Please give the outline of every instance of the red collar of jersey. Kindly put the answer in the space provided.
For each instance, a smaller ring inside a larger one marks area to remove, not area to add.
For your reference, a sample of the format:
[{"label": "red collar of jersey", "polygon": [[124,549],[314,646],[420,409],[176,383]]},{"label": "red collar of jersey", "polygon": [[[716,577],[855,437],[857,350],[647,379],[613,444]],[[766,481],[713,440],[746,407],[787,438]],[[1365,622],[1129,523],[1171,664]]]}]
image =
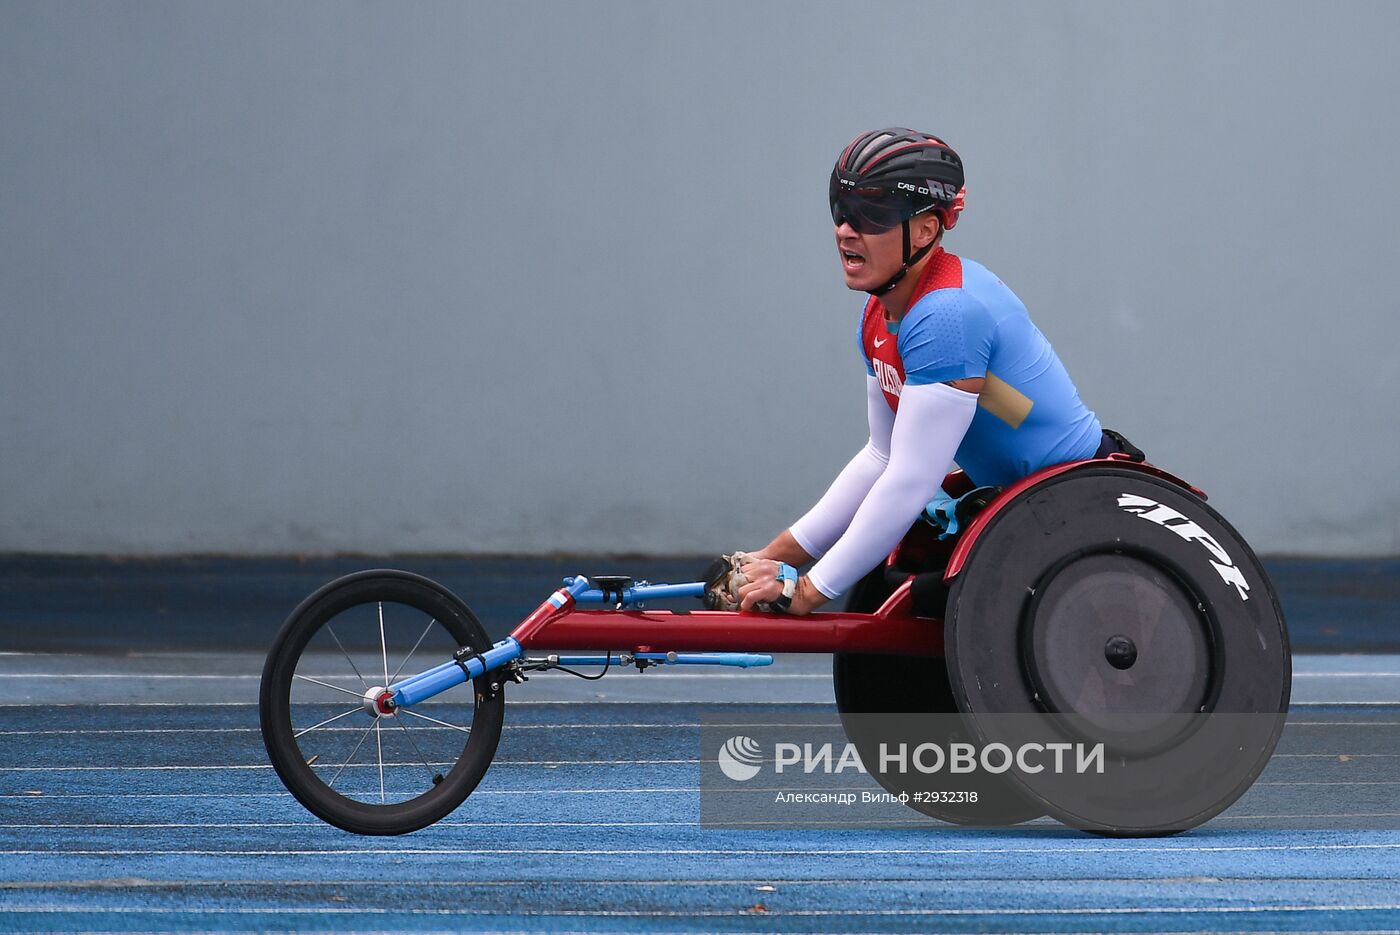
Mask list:
[{"label": "red collar of jersey", "polygon": [[[910,298],[906,312],[928,293],[946,288],[959,288],[962,284],[962,265],[959,257],[945,251],[940,245],[928,258],[920,275],[919,280]],[[870,300],[872,310],[878,312],[882,319],[888,321],[888,312],[879,298],[873,297]]]}]

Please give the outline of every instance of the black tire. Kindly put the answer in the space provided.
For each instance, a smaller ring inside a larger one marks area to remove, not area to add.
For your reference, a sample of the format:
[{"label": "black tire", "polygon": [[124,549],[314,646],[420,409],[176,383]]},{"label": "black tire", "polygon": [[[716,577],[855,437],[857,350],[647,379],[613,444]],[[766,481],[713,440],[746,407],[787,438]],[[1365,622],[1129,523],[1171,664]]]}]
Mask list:
[{"label": "black tire", "polygon": [[1219,514],[1193,493],[1167,480],[1131,468],[1091,467],[1060,474],[1018,495],[983,530],[951,591],[944,639],[952,688],[979,744],[1010,747],[1053,742],[1103,746],[1107,768],[1092,774],[1057,769],[1004,774],[1051,815],[1074,827],[1115,837],[1174,834],[1209,820],[1243,795],[1268,762],[1283,727],[1290,695],[1291,655],[1282,613],[1268,576],[1247,543]]},{"label": "black tire", "polygon": [[[438,821],[459,807],[481,781],[497,748],[503,723],[504,695],[487,676],[387,717],[374,716],[361,702],[363,693],[445,662],[459,645],[481,652],[490,647],[486,633],[469,608],[448,590],[425,578],[400,571],[374,569],[332,581],[304,600],[284,623],[269,652],[261,680],[260,713],[264,746],[280,779],[297,800],[320,819],[347,831],[371,836],[410,833]],[[372,741],[377,761],[365,762],[359,751]]]},{"label": "black tire", "polygon": [[[877,762],[880,743],[897,743],[917,737],[917,743],[932,740],[945,747],[970,740],[957,708],[944,658],[860,653],[836,653],[832,659],[835,699],[847,734],[866,764]],[[997,826],[1017,824],[1043,816],[1044,811],[1007,782],[981,777],[976,788],[958,788],[944,776],[932,778],[887,775],[877,768],[869,772],[890,794],[909,794],[908,806],[921,813],[952,824],[972,826]],[[893,592],[883,564],[857,583],[848,596],[846,611],[872,614]],[[940,795],[977,792],[977,801],[942,801]],[[927,581],[931,591],[941,589],[941,580]],[[941,603],[942,593],[936,593],[930,603]],[[930,619],[930,626],[941,625]]]},{"label": "black tire", "polygon": [[[952,713],[957,711],[946,677],[938,677],[941,660],[927,657],[869,653],[834,653],[833,658],[833,683],[838,710],[843,713],[923,712]],[[883,564],[859,581],[850,591],[845,606],[846,611],[854,613],[874,613],[894,591]]]}]

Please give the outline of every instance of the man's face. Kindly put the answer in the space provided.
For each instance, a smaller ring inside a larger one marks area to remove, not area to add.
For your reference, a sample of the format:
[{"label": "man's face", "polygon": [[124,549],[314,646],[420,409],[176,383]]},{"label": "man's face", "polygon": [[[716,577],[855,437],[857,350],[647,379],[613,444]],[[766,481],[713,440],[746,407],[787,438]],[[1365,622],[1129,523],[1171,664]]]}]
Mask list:
[{"label": "man's face", "polygon": [[875,288],[890,279],[903,264],[903,227],[896,227],[878,234],[861,234],[844,219],[834,230],[846,286],[853,291],[864,291]]},{"label": "man's face", "polygon": [[[835,236],[846,286],[853,291],[866,291],[878,287],[894,276],[904,262],[902,224],[880,233],[859,233],[844,219],[835,229]],[[926,212],[910,219],[911,250],[915,250],[933,241],[941,231],[940,222],[932,212]]]}]

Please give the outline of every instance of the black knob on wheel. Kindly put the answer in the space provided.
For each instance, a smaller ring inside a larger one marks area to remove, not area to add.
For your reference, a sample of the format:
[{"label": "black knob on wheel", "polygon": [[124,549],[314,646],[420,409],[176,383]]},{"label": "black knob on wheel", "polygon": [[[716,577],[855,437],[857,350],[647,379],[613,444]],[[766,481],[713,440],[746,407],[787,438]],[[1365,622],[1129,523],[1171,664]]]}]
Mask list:
[{"label": "black knob on wheel", "polygon": [[1137,659],[1138,653],[1136,645],[1129,637],[1121,635],[1115,635],[1106,642],[1104,650],[1105,657],[1109,664],[1120,670],[1125,670],[1133,666]]}]

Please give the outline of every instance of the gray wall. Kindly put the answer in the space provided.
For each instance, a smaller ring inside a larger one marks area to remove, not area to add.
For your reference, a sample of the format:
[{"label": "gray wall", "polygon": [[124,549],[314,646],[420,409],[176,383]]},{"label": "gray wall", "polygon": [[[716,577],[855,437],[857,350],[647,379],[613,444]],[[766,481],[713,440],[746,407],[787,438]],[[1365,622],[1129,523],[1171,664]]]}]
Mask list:
[{"label": "gray wall", "polygon": [[698,551],[757,546],[805,509],[864,438],[863,371],[853,341],[861,297],[843,290],[823,198],[831,160],[855,131],[898,122],[944,134],[970,167],[968,209],[948,246],[989,266],[1020,294],[1101,416],[1200,487],[1264,553],[1400,553],[1400,449],[1391,402],[1400,390],[1397,245],[1400,3],[1202,3],[1019,3],[653,2],[466,4],[0,2],[0,14],[0,550],[113,553],[367,551]]}]

